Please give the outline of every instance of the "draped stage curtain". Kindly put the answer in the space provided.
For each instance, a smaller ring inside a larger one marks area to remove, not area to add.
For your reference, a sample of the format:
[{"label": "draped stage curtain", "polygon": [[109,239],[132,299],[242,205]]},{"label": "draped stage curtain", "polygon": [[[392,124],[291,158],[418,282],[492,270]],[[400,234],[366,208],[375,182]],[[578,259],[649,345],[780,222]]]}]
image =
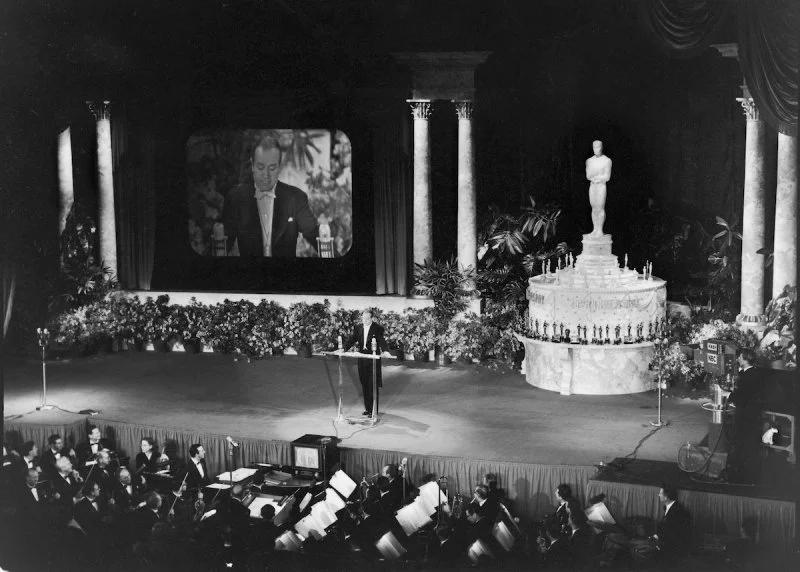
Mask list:
[{"label": "draped stage curtain", "polygon": [[640,22],[652,40],[656,42],[657,46],[668,53],[682,57],[692,57],[707,48],[714,34],[725,20],[730,11],[728,3],[698,0],[648,0],[637,3]]},{"label": "draped stage curtain", "polygon": [[[776,131],[793,136],[797,135],[798,105],[798,71],[800,67],[800,55],[797,31],[800,27],[800,3],[795,0],[740,0],[737,4],[739,60],[745,81],[762,117]],[[650,0],[638,4],[640,21],[650,37],[662,49],[673,55],[690,58],[708,47],[715,33],[725,21],[734,3],[693,0]]]},{"label": "draped stage curtain", "polygon": [[[700,543],[705,533],[738,537],[743,518],[754,517],[757,522],[760,542],[789,550],[793,547],[795,528],[795,506],[794,502],[711,493],[699,491],[679,490],[679,500],[691,514],[693,536]],[[635,525],[643,524],[645,535],[656,532],[656,524],[664,512],[658,500],[659,486],[590,480],[586,489],[587,499],[604,492],[606,496],[606,504],[614,518],[631,533],[635,532]]]},{"label": "draped stage curtain", "polygon": [[800,27],[800,3],[795,0],[774,0],[767,2],[760,0],[741,0],[739,6],[739,59],[746,83],[761,115],[772,128],[782,133],[793,136],[797,136],[798,102],[798,71],[800,56],[798,48],[798,31]]},{"label": "draped stage curtain", "polygon": [[152,276],[155,240],[154,186],[155,182],[154,171],[155,145],[151,132],[144,126],[135,126],[126,107],[121,104],[112,108],[111,115],[112,152],[113,160],[118,247],[118,278],[123,288],[149,290]]},{"label": "draped stage curtain", "polygon": [[87,423],[84,417],[75,421],[59,423],[43,424],[16,423],[12,421],[4,421],[5,445],[15,449],[26,441],[33,441],[39,448],[40,452],[44,451],[49,435],[58,434],[63,438],[66,447],[73,447],[79,442],[87,437]]},{"label": "draped stage curtain", "polygon": [[[407,153],[407,130],[398,111],[383,119],[380,125],[375,131],[373,153],[375,163],[373,188],[375,241],[376,293],[405,295],[407,291],[407,198],[411,192],[412,178],[412,162]],[[406,115],[402,115],[402,119],[407,119]]]}]

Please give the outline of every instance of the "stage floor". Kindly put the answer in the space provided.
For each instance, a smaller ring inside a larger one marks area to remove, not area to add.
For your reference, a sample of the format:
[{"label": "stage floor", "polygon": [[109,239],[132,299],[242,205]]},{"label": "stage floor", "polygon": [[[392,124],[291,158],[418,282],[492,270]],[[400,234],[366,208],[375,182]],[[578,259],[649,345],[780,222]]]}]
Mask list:
[{"label": "stage floor", "polygon": [[[436,367],[430,364],[388,362],[384,367],[380,423],[371,428],[334,422],[337,410],[337,361],[332,358],[277,357],[249,363],[221,354],[145,353],[128,352],[51,363],[48,368],[48,401],[67,411],[99,410],[103,419],[178,428],[216,434],[290,441],[306,433],[339,435],[342,446],[481,459],[547,464],[588,465],[632,454],[643,437],[636,458],[675,462],[679,446],[688,441],[700,442],[706,435],[709,416],[695,400],[665,399],[664,416],[671,424],[653,433],[649,422],[656,419],[655,393],[615,396],[564,396],[529,386],[520,373],[497,373],[483,367],[468,366]],[[40,364],[31,360],[9,363],[6,372],[5,415],[19,423],[58,423],[79,419],[78,415],[58,410],[39,412],[33,410],[40,400],[41,382]],[[348,413],[362,413],[354,364],[344,367],[344,382]]]}]

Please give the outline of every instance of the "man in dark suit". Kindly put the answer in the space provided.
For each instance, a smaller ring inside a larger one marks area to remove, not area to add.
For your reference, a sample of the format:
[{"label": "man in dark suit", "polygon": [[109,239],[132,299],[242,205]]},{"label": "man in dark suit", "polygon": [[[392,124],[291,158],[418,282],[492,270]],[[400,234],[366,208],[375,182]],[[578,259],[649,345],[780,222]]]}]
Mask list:
[{"label": "man in dark suit", "polygon": [[577,500],[573,497],[570,485],[562,483],[557,486],[555,496],[559,504],[553,516],[553,518],[561,528],[563,535],[567,536],[571,534],[571,528],[569,522],[569,515],[573,512],[582,512],[580,505]]},{"label": "man in dark suit", "polygon": [[307,196],[302,190],[278,181],[282,156],[277,140],[268,136],[260,136],[255,142],[250,160],[252,179],[232,189],[225,198],[223,220],[227,241],[227,249],[229,253],[236,242],[240,256],[253,257],[262,256],[295,258],[298,233],[302,233],[305,239],[315,248],[318,231],[317,223],[309,207]]},{"label": "man in dark suit", "polygon": [[96,464],[87,477],[90,483],[97,483],[100,487],[103,496],[106,501],[110,499],[116,484],[116,479],[110,467],[111,460],[108,450],[101,450],[95,457]]},{"label": "man in dark suit", "polygon": [[47,478],[52,478],[56,476],[58,472],[56,465],[56,461],[62,456],[75,457],[75,450],[67,450],[64,445],[64,442],[61,436],[57,434],[53,434],[48,437],[48,445],[47,450],[43,453],[41,461],[42,470]]},{"label": "man in dark suit", "polygon": [[470,504],[474,509],[478,516],[486,518],[493,527],[499,511],[499,504],[497,500],[490,498],[488,487],[482,484],[477,484],[474,490],[473,498]]},{"label": "man in dark suit", "polygon": [[191,445],[189,449],[190,458],[187,467],[186,486],[190,489],[198,489],[207,486],[210,482],[208,471],[205,460],[205,452],[204,448],[201,444],[197,443]]},{"label": "man in dark suit", "polygon": [[664,504],[664,517],[658,522],[657,533],[651,538],[655,541],[658,554],[658,559],[667,562],[673,562],[687,555],[691,545],[691,520],[689,514],[677,499],[677,489],[664,483],[659,492],[659,501]]},{"label": "man in dark suit", "polygon": [[111,493],[111,501],[113,501],[114,510],[119,513],[125,513],[135,508],[139,501],[140,490],[133,484],[130,472],[127,468],[122,468],[118,471],[118,475]]},{"label": "man in dark suit", "polygon": [[761,391],[762,377],[758,369],[754,367],[756,356],[754,351],[748,348],[743,348],[737,358],[740,368],[740,373],[736,386],[728,400],[735,405],[733,446],[728,462],[728,477],[731,482],[753,484],[758,481],[760,471],[761,431],[761,416],[762,404]]},{"label": "man in dark suit", "polygon": [[86,463],[94,460],[98,452],[105,450],[111,450],[111,445],[109,441],[101,437],[100,429],[94,425],[89,425],[88,440],[80,443],[76,448],[76,455],[78,463],[77,467],[79,471],[83,471],[87,470]]},{"label": "man in dark suit", "polygon": [[52,479],[53,498],[71,511],[74,504],[74,498],[80,490],[81,484],[78,478],[77,471],[74,471],[69,458],[61,456],[58,460],[56,464],[58,471],[57,475]]},{"label": "man in dark suit", "polygon": [[[353,333],[344,346],[344,350],[356,346],[358,353],[372,354],[372,341],[375,340],[378,354],[389,356],[386,350],[383,327],[373,321],[372,312],[367,309],[362,312],[361,323],[356,326]],[[357,359],[359,380],[361,384],[365,408],[363,415],[369,416],[373,415],[373,364],[375,375],[375,394],[374,399],[376,407],[375,415],[378,411],[379,390],[382,386],[381,360],[363,359]]]}]

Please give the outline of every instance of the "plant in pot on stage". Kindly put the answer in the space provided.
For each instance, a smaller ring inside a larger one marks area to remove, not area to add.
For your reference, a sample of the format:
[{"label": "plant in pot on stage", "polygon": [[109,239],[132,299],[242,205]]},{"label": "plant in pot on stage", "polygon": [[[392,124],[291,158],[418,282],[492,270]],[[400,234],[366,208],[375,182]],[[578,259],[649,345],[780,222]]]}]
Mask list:
[{"label": "plant in pot on stage", "polygon": [[468,313],[461,317],[453,320],[449,323],[443,339],[443,351],[450,359],[470,363],[480,361],[485,354],[492,346],[492,334],[500,334],[495,330],[490,332],[486,331],[479,317],[473,313]]},{"label": "plant in pot on stage", "polygon": [[404,320],[406,324],[404,347],[404,354],[413,354],[415,359],[422,361],[426,360],[428,355],[429,351],[435,347],[437,340],[437,330],[438,324],[432,308],[412,309],[408,308],[404,313]]},{"label": "plant in pot on stage", "polygon": [[326,299],[324,303],[316,303],[308,304],[301,301],[290,306],[285,317],[284,328],[287,343],[295,348],[299,355],[310,356],[314,348],[321,349],[329,344],[331,335],[330,304]]},{"label": "plant in pot on stage", "polygon": [[[331,312],[331,331],[332,337],[330,347],[335,349],[338,345],[338,337],[342,336],[342,344],[346,343],[348,339],[353,333],[357,324],[360,323],[360,316],[361,312],[358,310],[348,310],[340,307]],[[349,348],[343,348],[346,350]]]},{"label": "plant in pot on stage", "polygon": [[110,352],[112,348],[113,339],[117,332],[117,326],[115,322],[112,318],[111,308],[111,304],[104,300],[99,300],[88,305],[84,308],[85,312],[85,332],[89,346],[92,351],[97,351]]},{"label": "plant in pot on stage", "polygon": [[[384,328],[386,343],[390,350],[402,355],[404,350],[406,332],[405,325],[406,323],[402,315],[393,311],[388,311],[384,313],[380,323]],[[402,359],[403,355],[397,356]]]},{"label": "plant in pot on stage", "polygon": [[516,305],[500,303],[489,301],[481,318],[481,324],[487,335],[488,345],[485,355],[490,355],[489,366],[495,368],[514,368],[523,356],[523,347],[517,336],[525,333],[527,326],[527,312],[520,312]]},{"label": "plant in pot on stage", "polygon": [[88,337],[86,331],[86,321],[85,308],[78,308],[66,311],[58,315],[50,324],[49,329],[52,333],[52,342],[56,345],[61,346],[66,349],[80,353],[85,353],[85,347],[88,343]]},{"label": "plant in pot on stage", "polygon": [[198,353],[202,344],[201,339],[207,336],[207,332],[211,323],[211,313],[208,307],[192,297],[190,304],[185,306],[179,305],[175,305],[171,307],[171,319],[179,337],[186,351],[192,353]]},{"label": "plant in pot on stage", "polygon": [[274,301],[261,300],[254,308],[254,322],[249,335],[249,344],[253,357],[263,357],[277,353],[286,346],[283,329],[287,310]]},{"label": "plant in pot on stage", "polygon": [[557,241],[557,228],[561,210],[553,206],[538,207],[533,198],[529,197],[530,203],[519,216],[499,212],[495,207],[489,207],[491,219],[479,238],[478,265],[476,275],[476,286],[484,299],[516,305],[523,309],[529,278],[540,273],[543,264],[548,265],[571,250],[566,243]]},{"label": "plant in pot on stage", "polygon": [[169,305],[169,296],[165,295],[160,295],[155,300],[151,297],[147,297],[143,305],[142,309],[145,319],[143,327],[143,332],[146,339],[152,341],[155,349],[159,351],[167,351],[168,348],[167,343],[170,339],[177,335],[177,331],[174,326]]}]

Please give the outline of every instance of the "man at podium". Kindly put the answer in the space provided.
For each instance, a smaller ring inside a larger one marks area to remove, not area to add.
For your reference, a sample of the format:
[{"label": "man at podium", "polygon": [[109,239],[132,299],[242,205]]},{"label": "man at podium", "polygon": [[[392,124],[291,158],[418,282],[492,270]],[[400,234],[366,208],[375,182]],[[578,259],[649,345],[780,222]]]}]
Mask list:
[{"label": "man at podium", "polygon": [[[367,309],[361,313],[361,323],[356,326],[353,333],[344,345],[345,350],[355,346],[358,353],[373,354],[372,345],[374,339],[378,354],[388,356],[384,335],[384,328],[373,321],[372,312]],[[375,393],[374,400],[377,409],[379,390],[382,386],[381,365],[381,360],[363,359],[358,359],[357,363],[359,379],[362,389],[365,409],[362,415],[371,416],[373,411],[373,363],[375,374]]]}]

